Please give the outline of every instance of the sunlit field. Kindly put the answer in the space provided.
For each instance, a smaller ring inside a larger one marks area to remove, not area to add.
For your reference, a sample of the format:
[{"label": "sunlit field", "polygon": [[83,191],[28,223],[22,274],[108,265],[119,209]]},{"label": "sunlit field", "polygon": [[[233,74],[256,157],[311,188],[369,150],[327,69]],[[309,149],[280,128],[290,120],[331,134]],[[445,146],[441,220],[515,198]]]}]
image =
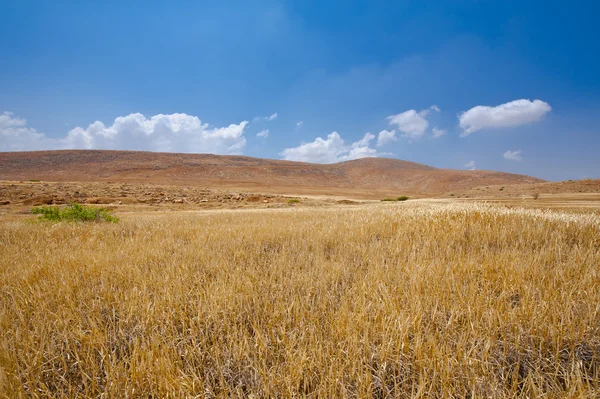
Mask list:
[{"label": "sunlit field", "polygon": [[0,221],[0,397],[140,397],[266,397],[379,397],[600,397],[600,214],[576,214],[472,204],[421,204],[408,202],[347,207],[119,214],[119,223],[68,223],[32,222],[33,216]]}]

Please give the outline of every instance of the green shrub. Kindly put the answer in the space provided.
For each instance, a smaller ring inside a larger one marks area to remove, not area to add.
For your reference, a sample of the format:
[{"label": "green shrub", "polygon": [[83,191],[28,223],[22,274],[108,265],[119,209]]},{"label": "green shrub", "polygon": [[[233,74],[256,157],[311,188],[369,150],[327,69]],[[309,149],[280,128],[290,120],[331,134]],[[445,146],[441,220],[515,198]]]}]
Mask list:
[{"label": "green shrub", "polygon": [[59,221],[99,221],[116,222],[120,219],[111,215],[109,210],[102,208],[87,207],[74,202],[72,204],[64,208],[43,206],[31,209],[33,214],[40,214],[39,219],[58,222]]},{"label": "green shrub", "polygon": [[289,204],[300,203],[300,199],[296,198],[291,198],[293,199],[289,199],[288,202]]}]

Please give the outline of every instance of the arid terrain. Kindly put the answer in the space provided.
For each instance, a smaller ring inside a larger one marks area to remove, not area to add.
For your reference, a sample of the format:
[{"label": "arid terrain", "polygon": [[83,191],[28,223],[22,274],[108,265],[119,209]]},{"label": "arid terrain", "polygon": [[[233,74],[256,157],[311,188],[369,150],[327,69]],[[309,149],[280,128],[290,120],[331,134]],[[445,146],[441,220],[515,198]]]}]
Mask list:
[{"label": "arid terrain", "polygon": [[178,186],[126,183],[44,182],[30,182],[0,181],[0,214],[28,214],[32,207],[46,205],[67,205],[73,202],[84,204],[101,206],[112,210],[127,211],[150,211],[163,210],[167,211],[190,210],[258,208],[277,208],[295,206],[320,206],[338,204],[357,204],[363,201],[343,199],[332,197],[302,197],[212,189],[189,186]]},{"label": "arid terrain", "polygon": [[[55,152],[39,157],[2,154],[0,202],[0,397],[146,397],[312,397],[316,398],[459,397],[600,397],[600,180],[551,183],[532,178],[491,172],[444,171],[401,161],[369,159],[327,166],[241,158],[157,154],[156,172],[148,153]],[[108,209],[119,220],[82,222],[38,220],[31,210],[42,206],[63,209],[73,202]],[[408,193],[409,201],[379,201]],[[128,167],[123,156],[142,158]],[[74,158],[62,167],[55,159]],[[413,196],[407,187],[422,187]],[[105,159],[107,155],[116,156],[115,165]],[[218,165],[237,159],[237,165]],[[186,179],[175,173],[186,170]],[[396,177],[395,186],[384,186]]]},{"label": "arid terrain", "polygon": [[425,197],[467,190],[478,186],[537,183],[543,180],[528,176],[489,171],[463,171],[433,168],[429,166],[395,159],[368,158],[326,165],[263,159],[238,156],[222,156],[202,154],[178,154],[122,151],[41,151],[22,153],[0,153],[0,180],[22,181],[37,180],[47,181],[90,182],[145,183],[166,185],[189,186],[238,191],[293,195],[326,195],[368,199],[379,199],[387,196],[408,195],[415,197]]},{"label": "arid terrain", "polygon": [[99,204],[118,211],[265,208],[309,206],[348,205],[406,195],[413,199],[468,199],[539,208],[550,207],[561,210],[600,209],[600,180],[548,182],[533,177],[488,171],[462,171],[442,169],[395,159],[366,158],[337,164],[325,165],[228,156],[113,151],[42,151],[22,153],[0,153],[0,214],[26,213],[31,206],[68,204],[74,201],[86,204]]}]

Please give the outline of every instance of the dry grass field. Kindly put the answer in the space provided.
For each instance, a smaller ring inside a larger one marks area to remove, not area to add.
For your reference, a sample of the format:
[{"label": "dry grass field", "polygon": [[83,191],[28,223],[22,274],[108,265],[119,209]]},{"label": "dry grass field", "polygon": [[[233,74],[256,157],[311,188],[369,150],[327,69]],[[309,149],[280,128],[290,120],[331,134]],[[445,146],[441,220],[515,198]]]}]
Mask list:
[{"label": "dry grass field", "polygon": [[207,397],[423,397],[600,397],[600,214],[573,213],[461,202],[435,203],[411,202],[279,209],[129,212],[118,213],[119,223],[62,223],[32,222],[30,214],[0,218],[0,397],[31,397]]}]

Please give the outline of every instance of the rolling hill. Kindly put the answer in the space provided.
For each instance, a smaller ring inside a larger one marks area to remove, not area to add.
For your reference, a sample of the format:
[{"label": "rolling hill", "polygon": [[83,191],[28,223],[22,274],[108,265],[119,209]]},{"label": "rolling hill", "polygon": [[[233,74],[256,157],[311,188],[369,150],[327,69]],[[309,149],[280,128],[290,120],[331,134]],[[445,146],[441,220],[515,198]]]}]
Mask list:
[{"label": "rolling hill", "polygon": [[529,176],[490,171],[472,171],[440,169],[425,165],[396,159],[366,158],[333,164],[316,164],[235,156],[224,156],[205,154],[186,154],[119,151],[79,150],[15,152],[0,153],[0,180],[25,180],[105,182],[129,182],[213,187],[272,193],[352,196],[358,198],[377,198],[386,195],[432,196],[486,185],[540,183],[544,180]]}]

